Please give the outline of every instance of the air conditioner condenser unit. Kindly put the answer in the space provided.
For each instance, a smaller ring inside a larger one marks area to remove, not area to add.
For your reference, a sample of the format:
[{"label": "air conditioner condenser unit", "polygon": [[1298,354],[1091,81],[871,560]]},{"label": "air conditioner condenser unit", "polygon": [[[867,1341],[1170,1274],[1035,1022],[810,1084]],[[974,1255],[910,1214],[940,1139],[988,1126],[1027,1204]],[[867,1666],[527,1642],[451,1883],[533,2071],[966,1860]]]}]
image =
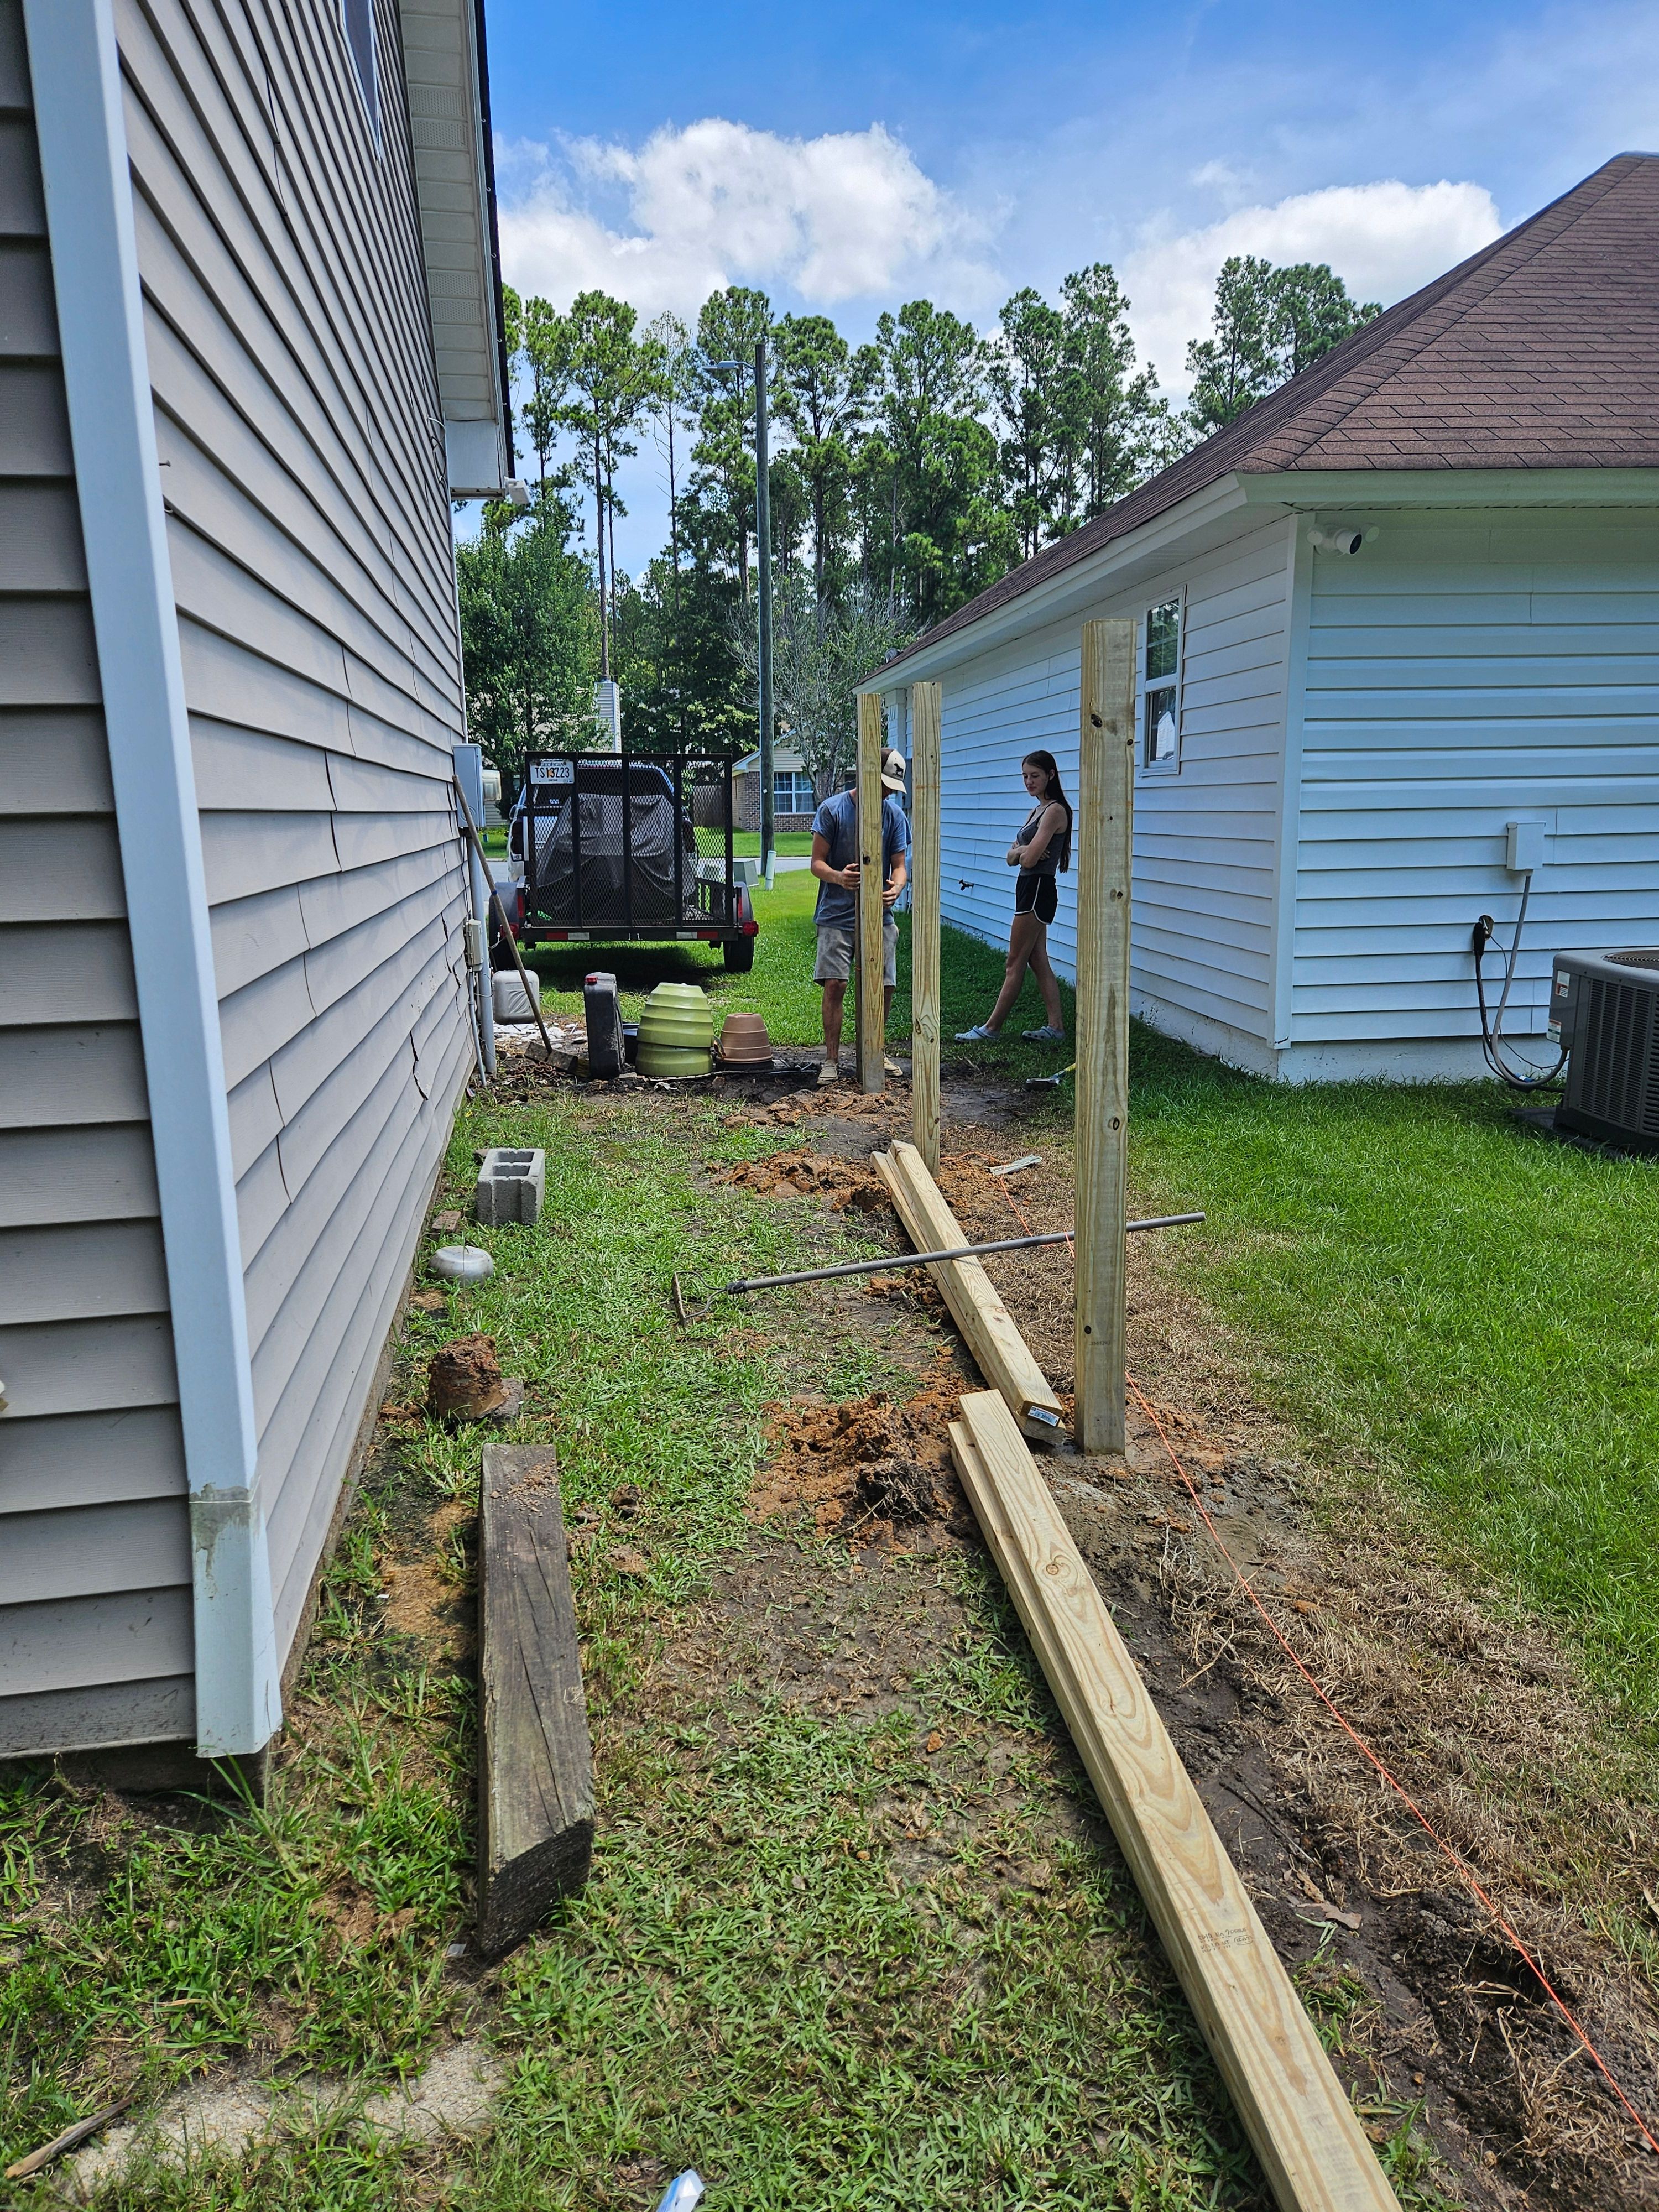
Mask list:
[{"label": "air conditioner condenser unit", "polygon": [[1659,1152],[1659,946],[1555,955],[1550,1004],[1549,1030],[1568,1053],[1564,1097],[1555,1113],[1555,1127],[1628,1150]]}]

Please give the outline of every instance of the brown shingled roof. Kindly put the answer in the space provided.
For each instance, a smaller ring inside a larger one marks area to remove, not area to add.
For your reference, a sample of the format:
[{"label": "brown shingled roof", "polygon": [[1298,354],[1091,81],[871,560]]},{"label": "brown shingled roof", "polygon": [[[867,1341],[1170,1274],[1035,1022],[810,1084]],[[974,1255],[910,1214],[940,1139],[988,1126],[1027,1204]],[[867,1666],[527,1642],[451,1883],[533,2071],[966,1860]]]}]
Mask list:
[{"label": "brown shingled roof", "polygon": [[1659,155],[1623,154],[1502,238],[1389,310],[1093,521],[1033,556],[925,634],[887,667],[975,623],[1230,474],[1292,471],[1659,467]]}]

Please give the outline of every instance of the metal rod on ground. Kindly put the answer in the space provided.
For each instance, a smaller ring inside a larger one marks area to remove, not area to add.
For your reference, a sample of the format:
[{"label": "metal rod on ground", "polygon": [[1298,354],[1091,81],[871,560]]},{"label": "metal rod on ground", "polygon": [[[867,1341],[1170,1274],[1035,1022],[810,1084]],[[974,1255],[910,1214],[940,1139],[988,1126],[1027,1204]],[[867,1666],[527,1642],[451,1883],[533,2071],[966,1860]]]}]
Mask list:
[{"label": "metal rod on ground", "polygon": [[532,991],[520,949],[489,868],[488,859],[464,792],[457,781],[455,787],[467,830],[489,886],[490,899],[500,919],[503,938],[511,952],[545,1050],[550,1059],[554,1049],[540,1010],[538,992]]},{"label": "metal rod on ground", "polygon": [[1122,1452],[1125,1443],[1125,1234],[1132,806],[1134,753],[1134,625],[1127,619],[1085,623],[1081,648],[1079,801],[1078,810],[1078,963],[1075,1103],[1077,1255],[1075,1322],[1076,1433],[1085,1451]]},{"label": "metal rod on ground", "polygon": [[[1065,1231],[848,1263],[768,1277],[738,1279],[722,1286],[723,1294],[736,1296],[754,1291],[861,1274],[914,1268],[955,1260],[1073,1242],[1073,1231]],[[1201,1211],[1126,1222],[1125,1233],[1136,1233],[1200,1223],[1206,1218]]]},{"label": "metal rod on ground", "polygon": [[922,683],[912,687],[911,982],[913,1012],[912,1079],[914,1141],[931,1174],[937,1175],[939,1165],[940,1114],[940,786],[942,694],[939,683]]},{"label": "metal rod on ground", "polygon": [[857,1009],[857,1075],[861,1091],[877,1094],[884,1089],[884,791],[881,777],[884,708],[879,695],[865,694],[858,701],[858,821],[860,861],[856,941],[860,991]]}]

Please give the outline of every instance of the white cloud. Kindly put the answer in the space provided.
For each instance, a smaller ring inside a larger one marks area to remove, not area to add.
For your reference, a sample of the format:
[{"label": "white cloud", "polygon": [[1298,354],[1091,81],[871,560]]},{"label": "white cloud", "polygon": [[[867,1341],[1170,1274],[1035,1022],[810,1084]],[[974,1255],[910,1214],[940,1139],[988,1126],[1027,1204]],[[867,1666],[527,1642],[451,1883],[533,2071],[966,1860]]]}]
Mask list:
[{"label": "white cloud", "polygon": [[1474,183],[1445,181],[1421,186],[1382,180],[1304,192],[1275,204],[1241,208],[1206,228],[1174,235],[1151,227],[1123,264],[1121,276],[1133,304],[1131,321],[1142,356],[1155,363],[1167,390],[1185,393],[1185,345],[1208,332],[1216,276],[1229,256],[1255,254],[1276,263],[1328,262],[1357,298],[1391,304],[1491,241],[1502,228],[1491,192]]},{"label": "white cloud", "polygon": [[888,295],[925,280],[936,293],[979,295],[995,283],[976,260],[981,229],[919,166],[907,148],[878,123],[866,130],[796,140],[712,117],[683,128],[661,128],[637,149],[592,141],[567,142],[556,167],[541,149],[504,149],[508,176],[542,156],[525,191],[501,209],[502,259],[509,282],[562,306],[581,288],[598,286],[625,297],[647,315],[665,307],[692,314],[714,289],[733,282],[787,288],[816,304]]}]

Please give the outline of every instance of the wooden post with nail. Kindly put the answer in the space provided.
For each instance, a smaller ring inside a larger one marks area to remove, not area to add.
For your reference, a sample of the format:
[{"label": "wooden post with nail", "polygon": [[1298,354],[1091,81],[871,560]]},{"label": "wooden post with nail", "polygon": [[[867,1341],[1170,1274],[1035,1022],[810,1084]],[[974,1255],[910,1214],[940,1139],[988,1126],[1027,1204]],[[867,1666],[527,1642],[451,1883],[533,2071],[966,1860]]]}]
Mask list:
[{"label": "wooden post with nail", "polygon": [[940,1132],[940,776],[942,695],[938,683],[921,683],[912,687],[912,763],[911,939],[913,1140],[931,1175],[939,1172]]},{"label": "wooden post with nail", "polygon": [[1083,626],[1081,651],[1079,796],[1077,812],[1078,922],[1075,1116],[1076,1180],[1075,1435],[1085,1452],[1122,1452],[1125,1442],[1125,1263],[1133,784],[1134,757],[1134,624],[1127,620],[1099,620]]},{"label": "wooden post with nail", "polygon": [[884,908],[882,896],[884,888],[883,787],[881,777],[884,720],[883,700],[879,695],[865,694],[858,701],[858,823],[860,868],[858,897],[857,963],[860,985],[856,1005],[857,1075],[860,1091],[872,1094],[884,1091],[885,1009],[883,972]]}]

